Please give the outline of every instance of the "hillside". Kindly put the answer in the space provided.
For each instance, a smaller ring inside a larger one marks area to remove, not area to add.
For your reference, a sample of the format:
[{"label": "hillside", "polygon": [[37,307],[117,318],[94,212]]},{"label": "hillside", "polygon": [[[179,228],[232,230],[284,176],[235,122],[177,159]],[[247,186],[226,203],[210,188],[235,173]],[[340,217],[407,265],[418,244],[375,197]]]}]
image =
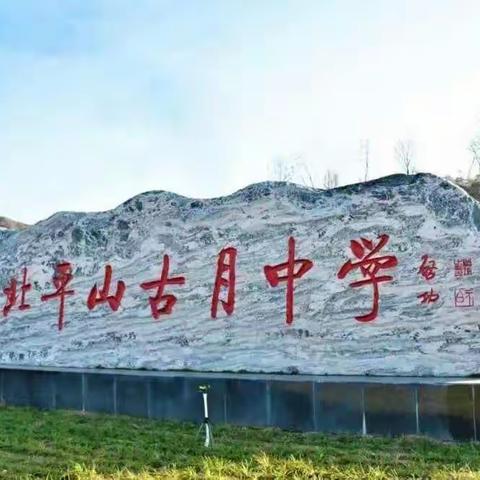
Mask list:
[{"label": "hillside", "polygon": [[10,230],[20,230],[25,228],[29,226],[25,224],[20,222],[15,221],[6,217],[0,216],[0,231],[1,229]]}]

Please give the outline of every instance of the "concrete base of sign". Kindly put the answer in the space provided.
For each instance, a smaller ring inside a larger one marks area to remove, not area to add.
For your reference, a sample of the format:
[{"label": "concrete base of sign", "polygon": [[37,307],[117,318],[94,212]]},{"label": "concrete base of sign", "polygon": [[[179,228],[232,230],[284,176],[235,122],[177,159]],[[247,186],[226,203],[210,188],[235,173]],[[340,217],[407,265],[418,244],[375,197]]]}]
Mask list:
[{"label": "concrete base of sign", "polygon": [[0,402],[5,405],[31,406],[46,409],[65,409],[197,422],[203,421],[203,406],[198,387],[203,384],[210,384],[209,403],[211,419],[215,423],[279,427],[296,431],[385,435],[425,435],[439,439],[462,441],[480,440],[480,432],[476,431],[480,423],[480,380],[465,378],[382,377],[354,377],[286,375],[135,371],[50,368],[26,368],[1,366],[0,371]]}]

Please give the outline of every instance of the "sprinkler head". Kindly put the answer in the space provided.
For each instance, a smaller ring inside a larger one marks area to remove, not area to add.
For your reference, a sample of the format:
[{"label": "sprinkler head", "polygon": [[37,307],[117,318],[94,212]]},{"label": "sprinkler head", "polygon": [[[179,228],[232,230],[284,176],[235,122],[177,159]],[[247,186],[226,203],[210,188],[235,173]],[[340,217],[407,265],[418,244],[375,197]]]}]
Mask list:
[{"label": "sprinkler head", "polygon": [[206,384],[204,385],[199,385],[198,390],[199,392],[203,394],[204,393],[208,393],[208,392],[210,389],[210,385]]}]

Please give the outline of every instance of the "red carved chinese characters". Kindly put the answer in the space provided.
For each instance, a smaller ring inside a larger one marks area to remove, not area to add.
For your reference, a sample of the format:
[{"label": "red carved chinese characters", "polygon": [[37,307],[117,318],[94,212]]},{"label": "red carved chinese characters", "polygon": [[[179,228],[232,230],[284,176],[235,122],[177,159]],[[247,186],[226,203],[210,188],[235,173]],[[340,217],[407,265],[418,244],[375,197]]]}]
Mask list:
[{"label": "red carved chinese characters", "polygon": [[12,278],[9,285],[3,289],[3,291],[6,297],[6,302],[3,308],[3,315],[5,318],[16,303],[17,299],[17,282],[16,278]]},{"label": "red carved chinese characters", "polygon": [[49,294],[45,294],[41,296],[41,301],[47,301],[58,297],[60,302],[59,309],[58,329],[62,331],[64,323],[64,317],[65,297],[74,294],[74,290],[67,290],[66,288],[73,278],[71,268],[71,264],[67,262],[64,262],[57,265],[53,280],[56,291]]},{"label": "red carved chinese characters", "polygon": [[[454,303],[455,307],[463,308],[474,307],[474,292],[472,288],[461,288],[455,289],[454,296]],[[456,278],[460,278],[472,275],[472,258],[462,258],[454,260],[454,274]]]},{"label": "red carved chinese characters", "polygon": [[117,311],[121,303],[126,287],[124,281],[118,281],[115,295],[109,295],[112,275],[112,267],[108,264],[105,268],[104,282],[101,290],[99,290],[96,283],[91,290],[87,300],[87,306],[90,311],[98,304],[107,302],[110,307],[113,311]]},{"label": "red carved chinese characters", "polygon": [[[360,322],[369,322],[378,318],[380,299],[380,284],[392,281],[394,277],[383,270],[390,269],[398,265],[397,256],[382,253],[390,239],[389,235],[383,233],[373,240],[362,237],[350,241],[351,256],[337,271],[337,279],[345,279],[352,271],[357,275],[349,285],[353,288],[371,286],[367,292],[368,300],[372,294],[371,305],[367,313],[353,317]],[[296,282],[312,269],[314,264],[312,260],[303,258],[296,258],[296,239],[289,236],[287,260],[282,263],[263,266],[265,278],[270,287],[276,287],[285,282],[285,320],[287,325],[292,325],[294,318],[294,297]],[[217,256],[215,277],[210,306],[210,316],[215,319],[220,315],[231,315],[235,312],[237,248],[229,246],[221,249]],[[148,298],[152,317],[157,320],[163,315],[171,314],[177,302],[177,296],[164,292],[168,286],[184,285],[186,281],[184,276],[169,276],[170,259],[168,255],[164,255],[160,277],[140,284],[142,290],[155,290]],[[435,280],[437,273],[442,272],[443,264],[438,269],[435,259],[426,253],[418,261],[413,260],[412,273],[416,270],[426,283],[415,292],[418,301],[412,300],[417,304],[428,305],[435,304],[432,309],[439,308],[445,301],[444,292],[438,289]],[[121,280],[114,282],[112,265],[104,266],[104,283],[96,282],[90,291],[86,303],[89,311],[106,302],[112,311],[118,311],[125,296],[126,284]],[[69,287],[73,277],[71,264],[65,261],[56,265],[53,280],[52,292],[41,296],[42,302],[58,298],[58,329],[63,330],[65,320],[66,297],[73,295],[76,291]],[[26,298],[32,286],[28,281],[28,270],[24,267],[22,279],[15,275],[2,290],[6,298],[2,310],[3,316],[7,317],[14,309],[23,310],[31,308]],[[460,308],[475,307],[474,288],[459,280],[454,283],[461,285],[454,292],[454,306]],[[457,278],[472,275],[472,258],[460,258],[454,260],[455,274]],[[278,292],[282,295],[283,289]]]},{"label": "red carved chinese characters", "polygon": [[417,296],[417,298],[421,299],[421,304],[428,304],[437,302],[439,298],[440,297],[438,293],[434,292],[431,288],[430,291],[427,291],[422,293]]},{"label": "red carved chinese characters", "polygon": [[[155,296],[149,298],[149,301],[153,318],[157,319],[162,315],[171,313],[177,300],[175,296],[171,294],[163,294],[166,285],[184,285],[185,281],[185,278],[181,276],[168,278],[170,260],[168,255],[164,255],[161,276],[159,280],[156,280],[145,282],[140,285],[142,289],[147,290],[156,288],[157,292]],[[163,307],[159,308],[159,306],[162,302],[166,302]]]},{"label": "red carved chinese characters", "polygon": [[461,259],[456,259],[454,262],[454,269],[455,277],[458,278],[466,276],[472,275],[472,259],[470,258],[465,258]]},{"label": "red carved chinese characters", "polygon": [[457,290],[456,288],[454,295],[455,307],[463,308],[474,307],[474,294],[473,289],[460,288]]},{"label": "red carved chinese characters", "polygon": [[[433,280],[436,275],[437,268],[435,260],[431,258],[427,255],[422,255],[422,262],[417,272],[420,275],[427,281]],[[439,293],[435,292],[432,287],[429,291],[423,292],[417,296],[421,304],[429,304],[437,302],[440,297]]]},{"label": "red carved chinese characters", "polygon": [[387,234],[383,234],[378,237],[378,241],[376,245],[370,240],[361,237],[360,241],[352,240],[350,246],[352,252],[359,261],[348,260],[340,269],[337,275],[339,279],[345,278],[352,270],[359,269],[362,275],[365,279],[350,283],[351,288],[360,287],[367,285],[372,285],[373,289],[373,303],[372,310],[367,314],[355,317],[356,321],[365,322],[374,320],[378,316],[379,293],[378,285],[383,282],[391,281],[393,277],[389,275],[377,276],[380,270],[397,266],[398,262],[394,255],[387,256],[375,257],[380,250],[387,244],[389,237]]},{"label": "red carved chinese characters", "polygon": [[[235,303],[235,274],[237,250],[233,247],[228,247],[221,250],[218,256],[215,283],[212,297],[211,308],[211,317],[216,319],[217,315],[219,299],[225,312],[229,315],[233,314]],[[226,300],[220,300],[220,295],[223,288],[227,290]],[[227,277],[223,276],[227,273]]]},{"label": "red carved chinese characters", "polygon": [[[3,308],[3,315],[6,317],[12,308],[15,306],[18,299],[17,290],[17,282],[16,278],[12,278],[9,285],[2,290],[6,296],[6,302]],[[23,268],[22,285],[20,289],[21,292],[20,297],[20,301],[19,310],[25,310],[31,308],[31,306],[25,302],[26,293],[31,289],[31,284],[27,282],[27,268]]]},{"label": "red carved chinese characters", "polygon": [[[293,321],[294,286],[294,281],[304,276],[313,266],[313,261],[306,259],[295,259],[295,239],[291,236],[288,241],[288,258],[287,262],[272,266],[264,266],[264,272],[265,276],[270,286],[275,287],[281,282],[286,281],[286,322],[289,326]],[[285,271],[285,275],[280,275],[281,271]],[[295,272],[295,266],[299,266],[299,267]]]},{"label": "red carved chinese characters", "polygon": [[431,259],[429,259],[428,255],[423,255],[422,258],[422,263],[419,268],[417,273],[421,275],[422,275],[425,280],[430,280],[434,278],[436,274],[437,269],[435,260]]}]

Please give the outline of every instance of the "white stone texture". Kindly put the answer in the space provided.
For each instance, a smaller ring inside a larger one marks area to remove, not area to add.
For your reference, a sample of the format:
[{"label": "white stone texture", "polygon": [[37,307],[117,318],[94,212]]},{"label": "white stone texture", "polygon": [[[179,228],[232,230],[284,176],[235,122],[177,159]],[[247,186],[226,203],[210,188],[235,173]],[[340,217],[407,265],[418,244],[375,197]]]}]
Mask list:
[{"label": "white stone texture", "polygon": [[[59,213],[22,231],[0,231],[0,281],[4,287],[13,275],[20,283],[22,266],[27,266],[33,288],[27,298],[33,308],[22,312],[15,307],[0,324],[0,364],[168,370],[279,372],[308,374],[457,376],[480,373],[480,307],[456,308],[454,304],[455,288],[473,288],[476,302],[480,306],[479,204],[462,190],[436,176],[421,174],[410,177],[399,175],[329,191],[313,190],[286,183],[264,183],[253,185],[227,197],[205,200],[195,200],[162,191],[141,194],[111,211],[96,213]],[[352,256],[350,240],[363,237],[374,240],[384,232],[391,238],[381,253],[398,256],[398,266],[386,272],[395,278],[393,282],[380,284],[380,312],[375,322],[359,323],[353,318],[371,310],[372,287],[350,288],[349,283],[362,278],[357,270],[343,280],[337,280],[338,269]],[[286,262],[288,236],[296,238],[296,257],[312,259],[315,267],[295,283],[294,323],[288,327],[285,322],[285,283],[273,288],[266,283],[262,266]],[[218,251],[227,245],[238,248],[236,306],[234,314],[228,318],[220,307],[218,319],[210,319],[210,305]],[[165,293],[173,293],[179,298],[172,314],[153,321],[146,293],[138,284],[159,277],[164,253],[171,257],[170,276],[185,275],[186,285],[167,287]],[[102,283],[106,263],[112,264],[114,285],[121,278],[128,286],[120,309],[113,313],[105,303],[89,312],[85,302],[94,282]],[[53,291],[52,276],[55,263],[68,260],[73,266],[75,295],[66,299],[65,327],[58,331],[58,301],[40,302],[40,295]],[[417,271],[425,253],[437,261],[437,276],[428,283]],[[462,278],[454,277],[454,261],[458,258],[472,258],[473,275]],[[432,288],[441,295],[435,304],[421,305],[417,295]]]}]

